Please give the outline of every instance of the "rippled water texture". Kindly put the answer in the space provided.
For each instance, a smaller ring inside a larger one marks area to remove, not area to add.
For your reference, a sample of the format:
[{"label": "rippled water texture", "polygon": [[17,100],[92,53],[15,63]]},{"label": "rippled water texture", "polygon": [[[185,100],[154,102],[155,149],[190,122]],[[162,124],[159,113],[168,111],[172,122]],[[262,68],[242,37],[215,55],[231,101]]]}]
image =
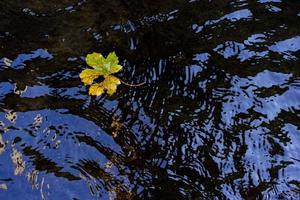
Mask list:
[{"label": "rippled water texture", "polygon": [[[135,199],[300,199],[300,0],[295,0],[192,0],[188,1],[172,0],[157,1],[149,0],[134,1],[112,0],[64,0],[42,1],[0,0],[0,200],[25,200],[44,199],[48,200]],[[117,76],[132,84],[146,82],[143,86],[137,87],[120,86],[113,96],[90,97],[86,88],[79,79],[79,73],[87,67],[84,59],[87,53],[100,52],[105,55],[115,50],[124,68]]]}]

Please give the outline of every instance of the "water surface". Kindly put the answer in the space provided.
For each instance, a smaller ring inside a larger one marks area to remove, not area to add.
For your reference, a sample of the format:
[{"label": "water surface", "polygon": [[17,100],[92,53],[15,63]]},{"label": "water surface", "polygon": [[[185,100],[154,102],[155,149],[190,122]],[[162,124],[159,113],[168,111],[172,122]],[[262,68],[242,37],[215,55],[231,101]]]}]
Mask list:
[{"label": "water surface", "polygon": [[[300,199],[300,0],[213,0],[191,1],[169,0],[162,1],[82,0],[39,1],[1,0],[0,6],[0,199],[44,199],[48,200],[72,199],[76,200],[97,199],[280,199]],[[115,50],[124,69],[116,75],[131,84],[146,82],[142,87],[119,86],[116,94],[110,96],[90,97],[86,87],[80,82],[79,73],[86,68],[84,57],[90,52],[100,52],[105,55]]]}]

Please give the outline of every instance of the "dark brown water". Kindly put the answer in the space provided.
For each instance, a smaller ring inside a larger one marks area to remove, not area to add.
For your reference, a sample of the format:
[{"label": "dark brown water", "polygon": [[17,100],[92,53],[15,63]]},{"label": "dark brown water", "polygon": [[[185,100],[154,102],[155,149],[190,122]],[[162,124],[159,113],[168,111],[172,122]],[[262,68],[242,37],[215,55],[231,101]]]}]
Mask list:
[{"label": "dark brown water", "polygon": [[[205,0],[175,1],[76,0],[44,1],[0,0],[0,200],[27,200],[44,199],[48,200],[131,199],[290,199],[300,199],[300,0],[294,0]],[[84,59],[87,53],[100,52],[105,55],[115,50],[124,68],[117,76],[130,83],[147,82],[141,87],[119,86],[117,93],[112,96],[103,95],[97,98],[90,97],[86,88],[80,81],[79,74],[86,66]]]}]

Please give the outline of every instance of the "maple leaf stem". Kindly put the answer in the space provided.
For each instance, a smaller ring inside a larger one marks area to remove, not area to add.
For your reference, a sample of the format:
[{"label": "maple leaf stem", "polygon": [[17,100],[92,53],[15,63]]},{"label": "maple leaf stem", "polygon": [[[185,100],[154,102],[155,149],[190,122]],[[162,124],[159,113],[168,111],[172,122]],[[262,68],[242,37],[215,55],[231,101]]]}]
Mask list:
[{"label": "maple leaf stem", "polygon": [[143,85],[147,82],[143,82],[138,84],[130,84],[126,82],[125,82],[122,80],[120,80],[122,84],[126,85],[130,87],[138,87]]}]

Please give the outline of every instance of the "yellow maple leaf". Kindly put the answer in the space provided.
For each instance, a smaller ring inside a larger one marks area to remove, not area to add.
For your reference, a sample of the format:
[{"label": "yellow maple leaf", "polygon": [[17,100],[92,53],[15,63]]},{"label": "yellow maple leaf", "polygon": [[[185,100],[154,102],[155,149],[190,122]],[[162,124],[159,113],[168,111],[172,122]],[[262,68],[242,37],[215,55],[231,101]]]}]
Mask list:
[{"label": "yellow maple leaf", "polygon": [[102,67],[102,66],[104,63],[105,59],[102,54],[98,53],[97,53],[93,52],[95,53],[89,54],[86,56],[86,61],[88,65],[96,69]]},{"label": "yellow maple leaf", "polygon": [[[81,81],[86,85],[91,85],[89,89],[89,94],[98,96],[102,94],[103,92],[107,91],[108,94],[111,95],[116,92],[117,86],[117,85],[121,84],[121,82],[117,77],[110,75],[116,73],[123,69],[121,65],[119,65],[119,60],[115,52],[111,52],[106,58],[101,54],[100,53],[96,53],[88,54],[86,57],[86,61],[89,66],[93,68],[94,69],[87,69],[83,70],[80,74]],[[100,83],[97,83],[93,84],[95,79],[96,79],[100,76],[104,76],[104,81]]]},{"label": "yellow maple leaf", "polygon": [[96,79],[102,74],[99,71],[91,69],[86,69],[84,70],[80,73],[80,77],[82,81],[85,85],[91,85],[95,79]]},{"label": "yellow maple leaf", "polygon": [[119,62],[117,55],[116,56],[115,52],[109,53],[106,59],[102,54],[98,53],[87,54],[86,61],[89,66],[92,67],[103,75],[108,75],[110,74],[119,72],[122,68],[122,66],[118,64]]},{"label": "yellow maple leaf", "polygon": [[91,85],[89,89],[89,93],[90,95],[94,95],[98,96],[100,95],[106,90],[109,95],[111,95],[116,92],[117,86],[122,83],[121,82],[118,78],[112,75],[107,75],[104,80],[103,82]]},{"label": "yellow maple leaf", "polygon": [[117,64],[118,65],[115,65],[111,66],[109,73],[110,73],[110,74],[119,72],[122,68],[122,66]]},{"label": "yellow maple leaf", "polygon": [[96,83],[98,84],[94,84],[90,86],[89,91],[89,95],[93,95],[97,96],[101,95],[104,91],[102,86],[101,83]]}]

